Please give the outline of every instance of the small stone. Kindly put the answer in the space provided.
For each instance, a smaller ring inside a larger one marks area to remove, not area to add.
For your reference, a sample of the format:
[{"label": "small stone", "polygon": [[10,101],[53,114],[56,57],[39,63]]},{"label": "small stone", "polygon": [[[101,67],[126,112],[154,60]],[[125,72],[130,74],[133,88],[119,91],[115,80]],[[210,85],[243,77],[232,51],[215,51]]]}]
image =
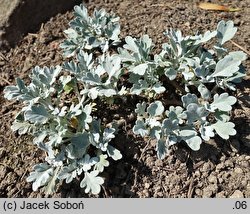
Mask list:
[{"label": "small stone", "polygon": [[196,186],[200,188],[204,187],[203,186],[203,183],[202,182],[198,182]]},{"label": "small stone", "polygon": [[143,197],[149,197],[150,194],[149,194],[148,190],[144,190],[142,191],[143,193]]},{"label": "small stone", "polygon": [[226,158],[225,156],[221,156],[220,161],[221,162],[225,162]]},{"label": "small stone", "polygon": [[149,183],[145,183],[145,187],[147,190],[150,186],[150,184]]},{"label": "small stone", "polygon": [[248,161],[242,161],[240,164],[241,166],[245,168],[249,168],[250,166]]},{"label": "small stone", "polygon": [[229,197],[232,198],[243,198],[244,197],[243,193],[239,190],[237,190]]},{"label": "small stone", "polygon": [[235,152],[231,152],[231,157],[238,156],[238,154],[237,156]]},{"label": "small stone", "polygon": [[250,160],[250,156],[246,156],[245,159],[246,161]]},{"label": "small stone", "polygon": [[214,184],[210,184],[212,185],[209,185],[203,189],[203,197],[206,198],[212,197],[212,195],[216,193],[218,189],[218,186]]},{"label": "small stone", "polygon": [[204,163],[204,164],[201,170],[203,172],[207,172],[211,170],[211,165],[208,161],[208,163]]},{"label": "small stone", "polygon": [[237,19],[234,20],[234,24],[235,26],[239,26],[241,24],[241,20],[237,18]]},{"label": "small stone", "polygon": [[234,165],[232,161],[230,160],[226,160],[225,162],[225,166],[228,167],[234,167]]},{"label": "small stone", "polygon": [[244,155],[242,155],[238,157],[237,160],[238,162],[243,161],[244,161],[245,158]]},{"label": "small stone", "polygon": [[114,113],[113,118],[117,120],[120,119],[120,115],[119,114],[115,114]]},{"label": "small stone", "polygon": [[217,177],[213,175],[210,175],[208,178],[209,183],[213,184],[217,184]]},{"label": "small stone", "polygon": [[243,179],[241,182],[242,187],[243,186],[247,186],[248,184],[248,179]]},{"label": "small stone", "polygon": [[225,168],[225,164],[224,163],[220,163],[216,166],[216,170],[219,171],[220,171]]},{"label": "small stone", "polygon": [[7,173],[7,167],[0,165],[0,180],[2,180],[4,178]]},{"label": "small stone", "polygon": [[218,178],[218,180],[220,184],[224,182],[224,179],[222,178]]},{"label": "small stone", "polygon": [[222,176],[223,179],[225,180],[231,176],[231,172],[225,172]]},{"label": "small stone", "polygon": [[170,183],[169,185],[169,189],[172,189],[176,186],[174,184]]},{"label": "small stone", "polygon": [[207,198],[211,197],[213,193],[212,190],[208,189],[204,189],[203,193],[203,197]]},{"label": "small stone", "polygon": [[164,196],[162,192],[159,192],[158,195],[158,197],[163,197]]},{"label": "small stone", "polygon": [[155,198],[159,198],[160,196],[160,198],[164,197],[163,193],[161,192],[155,192],[153,196]]},{"label": "small stone", "polygon": [[22,176],[24,172],[22,168],[20,169],[15,170],[16,174],[21,177]]},{"label": "small stone", "polygon": [[186,22],[185,21],[184,26],[189,27],[190,27],[190,22]]},{"label": "small stone", "polygon": [[203,195],[202,194],[202,190],[198,188],[196,189],[195,190],[195,194],[199,196]]},{"label": "small stone", "polygon": [[155,166],[159,167],[163,166],[163,161],[159,159],[158,158],[155,162]]},{"label": "small stone", "polygon": [[0,151],[0,158],[3,158],[6,154],[6,152],[4,148],[1,148]]},{"label": "small stone", "polygon": [[207,178],[209,175],[209,173],[207,172],[203,172],[201,177],[203,178]]},{"label": "small stone", "polygon": [[245,196],[246,198],[250,198],[250,185],[248,185],[245,192]]},{"label": "small stone", "polygon": [[149,156],[148,158],[147,156],[146,163],[148,166],[152,166],[154,163],[154,158],[151,156]]},{"label": "small stone", "polygon": [[157,184],[157,185],[155,189],[156,192],[160,192],[162,188],[160,185],[162,184],[158,183]]},{"label": "small stone", "polygon": [[224,191],[222,191],[216,194],[216,198],[226,198]]},{"label": "small stone", "polygon": [[166,177],[167,176],[167,172],[166,171],[162,171],[161,175],[162,173],[162,177]]},{"label": "small stone", "polygon": [[237,169],[236,167],[234,171],[236,172],[234,173],[241,174],[243,173],[243,170],[241,168],[237,167]]},{"label": "small stone", "polygon": [[196,170],[198,171],[195,171],[194,175],[199,178],[201,175],[200,171]]}]

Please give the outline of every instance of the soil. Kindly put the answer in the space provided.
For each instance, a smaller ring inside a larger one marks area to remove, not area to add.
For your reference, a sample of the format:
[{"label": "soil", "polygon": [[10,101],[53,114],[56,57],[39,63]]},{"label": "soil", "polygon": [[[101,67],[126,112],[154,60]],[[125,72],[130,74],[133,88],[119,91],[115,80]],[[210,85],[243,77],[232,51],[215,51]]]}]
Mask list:
[{"label": "soil", "polygon": [[6,49],[15,45],[17,41],[19,41],[21,37],[29,32],[34,32],[38,30],[42,22],[48,21],[51,16],[54,16],[60,12],[65,12],[72,9],[75,4],[79,4],[83,1],[79,0],[70,0],[72,1],[64,0],[16,0],[12,1],[6,0],[1,0],[0,3],[0,49]]},{"label": "soil", "polygon": [[[250,91],[250,63],[248,59],[244,64],[248,74],[235,93],[238,99],[233,111],[233,121],[236,125],[237,135],[226,141],[218,138],[202,144],[201,148],[198,152],[190,151],[186,146],[181,144],[177,147],[172,147],[167,157],[163,160],[157,159],[154,143],[133,135],[131,129],[134,121],[129,121],[119,134],[114,142],[124,155],[123,160],[112,162],[103,175],[105,179],[105,183],[99,195],[86,195],[83,190],[79,188],[79,181],[75,181],[69,184],[63,184],[52,197],[169,197],[173,198],[200,197],[250,197],[250,101],[249,97]],[[45,66],[59,65],[63,61],[62,52],[58,46],[64,38],[63,30],[65,30],[73,16],[72,11],[52,17],[47,23],[43,24],[37,33],[28,35],[20,41],[16,47],[8,51],[2,52],[0,56],[0,116],[2,124],[0,128],[0,197],[46,197],[41,191],[33,192],[30,183],[26,183],[26,179],[34,164],[42,162],[45,154],[31,144],[31,138],[27,136],[20,136],[12,132],[10,127],[18,110],[22,107],[20,103],[7,101],[3,97],[3,90],[5,86],[13,84],[16,77],[20,77],[27,80],[32,67],[36,65]],[[233,41],[246,50],[250,48],[250,13],[250,0],[238,1],[211,1],[243,9],[238,12],[218,12],[201,10],[197,6],[198,0],[174,0],[170,2],[163,0],[145,0],[141,1],[123,0],[95,0],[85,4],[92,12],[94,7],[104,8],[108,11],[112,11],[121,17],[122,37],[129,35],[137,37],[148,33],[158,48],[165,40],[163,33],[169,27],[182,30],[187,35],[214,29],[220,20],[233,20],[239,30]],[[104,115],[107,119],[124,117],[132,112],[136,102],[132,98],[129,102],[114,105],[111,109],[106,111]],[[230,42],[228,47],[233,50],[240,50]],[[119,106],[124,106],[127,108],[121,110]]]}]

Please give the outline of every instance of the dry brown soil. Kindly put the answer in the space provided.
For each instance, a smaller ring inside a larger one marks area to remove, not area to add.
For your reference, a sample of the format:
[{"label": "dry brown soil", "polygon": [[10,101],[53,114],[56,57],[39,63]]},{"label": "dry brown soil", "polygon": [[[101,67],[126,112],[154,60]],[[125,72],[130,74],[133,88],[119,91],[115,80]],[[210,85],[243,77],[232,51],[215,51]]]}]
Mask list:
[{"label": "dry brown soil", "polygon": [[[133,135],[131,131],[132,122],[128,123],[119,133],[114,143],[119,147],[123,154],[124,158],[117,162],[113,162],[103,175],[105,179],[105,183],[99,196],[87,195],[80,188],[77,180],[69,184],[63,184],[52,197],[250,197],[250,101],[249,97],[250,91],[249,78],[250,64],[248,59],[244,64],[249,74],[242,83],[238,85],[238,89],[235,93],[238,99],[233,111],[233,120],[236,124],[237,135],[226,141],[218,138],[203,144],[200,151],[196,152],[191,151],[183,145],[172,148],[168,156],[163,160],[157,160],[155,151],[154,142],[148,142]],[[64,38],[63,31],[68,27],[68,23],[72,18],[72,11],[52,18],[46,23],[41,28],[37,33],[28,35],[14,48],[9,51],[2,52],[0,56],[0,117],[1,121],[0,134],[0,197],[45,197],[41,191],[33,192],[30,184],[25,181],[34,164],[43,161],[44,154],[32,145],[30,137],[19,136],[11,131],[10,127],[16,113],[21,107],[20,103],[6,101],[3,97],[3,90],[5,86],[13,84],[16,77],[27,79],[32,67],[36,65],[47,66],[60,64],[63,60],[62,53],[58,45]],[[175,0],[171,1],[163,0],[93,0],[86,4],[91,11],[96,7],[111,10],[121,17],[122,36],[131,35],[138,37],[147,33],[152,37],[157,47],[165,40],[163,33],[167,28],[181,29],[186,35],[214,29],[220,20],[233,20],[238,29],[237,36],[232,40],[245,49],[250,50],[250,15],[250,0],[235,1],[231,0],[225,1],[211,1],[215,3],[219,3],[241,8],[240,12],[218,12],[201,10],[197,6],[198,0]],[[133,111],[136,100],[132,100],[124,105],[126,109],[120,109],[120,105],[116,105],[104,112],[104,117],[111,118],[118,118]],[[229,48],[235,50],[240,49],[230,43]]]}]

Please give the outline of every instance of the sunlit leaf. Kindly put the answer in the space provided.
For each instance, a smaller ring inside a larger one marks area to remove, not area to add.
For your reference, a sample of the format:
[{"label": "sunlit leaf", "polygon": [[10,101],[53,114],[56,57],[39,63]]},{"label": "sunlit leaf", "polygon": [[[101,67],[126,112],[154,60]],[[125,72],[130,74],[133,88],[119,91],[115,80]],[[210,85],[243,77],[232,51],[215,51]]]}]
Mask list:
[{"label": "sunlit leaf", "polygon": [[104,182],[104,179],[102,177],[98,176],[99,172],[98,170],[94,170],[89,173],[87,172],[85,172],[85,176],[83,180],[82,180],[80,184],[81,188],[85,188],[85,193],[87,193],[91,192],[93,194],[97,194],[99,193],[101,189],[100,184],[101,186]]},{"label": "sunlit leaf", "polygon": [[226,22],[223,20],[219,22],[217,26],[217,36],[220,43],[222,45],[226,42],[233,38],[233,37],[237,31],[237,29],[238,28],[234,27],[233,21],[230,20]]},{"label": "sunlit leaf", "polygon": [[213,110],[218,109],[222,111],[230,111],[232,109],[232,105],[236,103],[237,99],[235,97],[231,96],[228,95],[228,93],[224,93],[219,95],[217,94],[214,95],[214,100],[212,104],[210,106],[212,111]]},{"label": "sunlit leaf", "polygon": [[236,135],[236,130],[234,129],[235,125],[234,123],[230,122],[225,122],[219,121],[212,125],[212,126],[215,130],[218,135],[222,138],[225,139],[229,139],[230,136]]}]

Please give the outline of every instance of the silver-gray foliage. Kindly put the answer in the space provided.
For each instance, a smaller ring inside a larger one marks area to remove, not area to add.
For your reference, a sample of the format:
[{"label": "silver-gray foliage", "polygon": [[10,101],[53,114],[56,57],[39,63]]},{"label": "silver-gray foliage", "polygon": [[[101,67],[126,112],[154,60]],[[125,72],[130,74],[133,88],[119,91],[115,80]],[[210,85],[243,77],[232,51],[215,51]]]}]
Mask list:
[{"label": "silver-gray foliage", "polygon": [[[81,82],[78,78],[77,73],[69,73],[67,78],[62,78],[62,70],[60,66],[48,68],[44,67],[45,68],[35,67],[32,72],[31,81],[30,85],[25,85],[23,81],[17,78],[17,86],[7,86],[4,91],[6,99],[18,99],[26,104],[18,114],[11,128],[21,134],[29,134],[34,136],[33,143],[48,154],[47,155],[44,163],[38,164],[34,166],[34,170],[27,179],[27,181],[33,182],[33,190],[37,190],[39,187],[44,186],[46,192],[51,193],[55,191],[55,186],[60,180],[64,180],[68,183],[78,176],[84,173],[84,178],[81,183],[81,187],[86,188],[86,192],[91,191],[94,195],[100,191],[100,186],[104,181],[102,177],[98,176],[109,164],[108,157],[117,160],[122,157],[121,152],[109,144],[114,137],[115,129],[111,127],[104,128],[99,119],[92,116],[93,103],[89,100],[93,96],[88,96],[84,93],[80,94],[78,91],[76,81],[80,84]],[[62,98],[66,92],[63,88],[65,84],[64,79],[76,80],[71,82],[78,99],[68,104]],[[114,65],[109,60],[104,62],[108,69],[111,73]],[[99,96],[103,95],[101,91]],[[90,156],[89,151],[92,151]]]},{"label": "silver-gray foliage", "polygon": [[[225,93],[221,94],[222,95],[215,94],[213,99],[209,100],[200,99],[194,94],[189,93],[182,96],[182,106],[171,106],[165,110],[161,101],[156,101],[152,103],[147,107],[146,103],[138,103],[135,111],[137,114],[137,119],[133,129],[134,133],[143,136],[141,137],[149,136],[157,141],[157,154],[160,159],[164,158],[167,153],[167,150],[170,146],[182,141],[187,143],[190,148],[195,151],[199,150],[202,140],[207,141],[217,133],[221,138],[226,139],[233,135],[237,134],[233,123],[228,121],[229,119],[229,112],[236,101],[236,98]],[[223,115],[223,117],[215,117],[215,120],[210,120],[216,112],[216,115]],[[223,101],[224,105],[220,105]]]},{"label": "silver-gray foliage", "polygon": [[[237,101],[235,97],[228,94],[228,90],[235,90],[236,85],[246,74],[241,62],[247,58],[242,51],[229,52],[223,45],[235,35],[237,29],[233,25],[232,21],[221,21],[218,25],[217,30],[191,36],[183,36],[181,31],[170,29],[165,34],[168,39],[168,43],[163,44],[160,53],[153,55],[153,43],[147,34],[140,38],[126,37],[124,46],[116,47],[116,53],[110,51],[110,46],[119,44],[119,36],[120,30],[119,17],[107,13],[103,10],[95,10],[93,16],[89,16],[86,8],[81,5],[75,7],[75,19],[70,22],[70,28],[65,31],[67,37],[61,46],[66,57],[72,56],[71,60],[65,61],[62,66],[50,67],[35,67],[32,71],[30,84],[26,84],[20,78],[16,79],[16,86],[7,86],[4,90],[4,95],[8,100],[15,99],[24,103],[23,107],[16,117],[11,128],[21,135],[28,134],[33,136],[33,143],[46,153],[45,161],[36,165],[26,181],[33,182],[33,191],[44,186],[46,193],[54,193],[57,183],[62,180],[68,183],[83,174],[80,185],[85,191],[95,194],[99,193],[104,180],[101,174],[110,164],[108,159],[118,160],[122,158],[121,152],[109,143],[115,138],[117,125],[103,124],[101,118],[97,118],[95,110],[101,106],[96,106],[96,100],[108,102],[116,97],[129,95],[143,97],[143,102],[137,104],[135,110],[137,117],[133,130],[134,134],[149,138],[156,141],[156,148],[157,156],[162,159],[166,156],[169,147],[183,141],[193,150],[199,150],[201,143],[217,135],[225,140],[236,134],[234,123],[229,121],[232,106]],[[169,105],[167,93],[178,85],[179,104]],[[210,49],[204,49],[204,43],[215,41]],[[218,92],[218,88],[227,90],[227,92]],[[127,79],[126,87],[122,83]]]},{"label": "silver-gray foliage", "polygon": [[98,10],[95,9],[92,17],[88,15],[87,9],[84,5],[74,6],[75,14],[75,19],[69,22],[70,28],[64,31],[68,38],[60,45],[64,50],[64,56],[72,56],[76,51],[77,53],[80,49],[89,50],[100,48],[104,53],[108,50],[110,45],[117,45],[120,41],[119,37],[120,31],[119,17],[112,14],[107,13],[104,9]]}]

